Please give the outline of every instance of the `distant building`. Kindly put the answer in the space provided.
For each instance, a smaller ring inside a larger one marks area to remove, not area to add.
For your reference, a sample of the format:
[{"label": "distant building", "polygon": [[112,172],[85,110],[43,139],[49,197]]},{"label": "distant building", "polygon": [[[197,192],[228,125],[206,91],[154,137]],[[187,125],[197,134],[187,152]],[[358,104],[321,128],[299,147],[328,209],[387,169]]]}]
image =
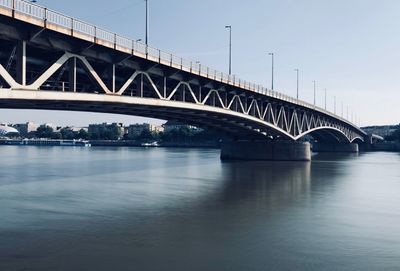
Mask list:
[{"label": "distant building", "polygon": [[80,132],[82,130],[86,131],[87,132],[88,132],[88,128],[86,127],[78,127],[72,126],[69,126],[61,128],[63,129],[67,129],[74,132]]},{"label": "distant building", "polygon": [[132,124],[128,126],[128,133],[129,137],[134,137],[138,136],[144,131],[151,131],[150,128],[150,124],[146,123],[142,123],[144,124]]},{"label": "distant building", "polygon": [[20,124],[14,124],[13,127],[14,128],[18,130],[21,136],[25,136],[29,134],[31,132],[35,132],[39,126],[39,125],[36,124],[32,122],[26,122],[28,123]]},{"label": "distant building", "polygon": [[135,137],[140,135],[143,131],[147,131],[156,132],[158,133],[164,131],[164,127],[151,124],[147,123],[142,123],[144,124],[133,124],[128,126],[127,129],[127,134],[131,137]]},{"label": "distant building", "polygon": [[38,127],[45,128],[50,128],[55,132],[61,129],[61,127],[57,127],[57,126],[51,123],[44,123],[46,124],[42,124]]},{"label": "distant building", "polygon": [[1,124],[0,127],[0,136],[6,136],[12,134],[19,134],[19,131],[16,129],[12,127],[7,125]]},{"label": "distant building", "polygon": [[164,132],[164,127],[160,125],[153,125],[152,127],[152,131],[157,132],[157,133]]},{"label": "distant building", "polygon": [[195,129],[197,130],[198,128],[194,126],[189,125],[176,121],[167,121],[163,126],[165,132],[169,132],[173,130],[180,129],[186,127],[190,129]]}]

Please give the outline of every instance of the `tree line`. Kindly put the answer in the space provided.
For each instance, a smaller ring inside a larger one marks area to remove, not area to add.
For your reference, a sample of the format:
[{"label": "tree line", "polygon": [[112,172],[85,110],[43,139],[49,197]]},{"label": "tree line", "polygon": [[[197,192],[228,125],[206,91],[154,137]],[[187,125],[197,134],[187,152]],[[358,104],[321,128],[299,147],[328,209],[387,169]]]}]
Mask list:
[{"label": "tree line", "polygon": [[396,126],[394,131],[389,135],[385,137],[385,140],[388,141],[395,141],[400,142],[400,124]]},{"label": "tree line", "polygon": [[133,140],[143,142],[151,142],[155,141],[170,142],[181,142],[185,143],[218,141],[221,137],[217,132],[213,131],[192,128],[184,126],[163,132],[156,132],[144,129],[140,134],[131,135],[127,133],[121,137],[118,130],[100,129],[95,132],[90,133],[83,129],[75,131],[70,128],[66,127],[56,131],[51,127],[45,126],[41,126],[36,131],[28,133],[27,137],[30,138],[64,139],[67,140],[79,139],[86,140]]}]

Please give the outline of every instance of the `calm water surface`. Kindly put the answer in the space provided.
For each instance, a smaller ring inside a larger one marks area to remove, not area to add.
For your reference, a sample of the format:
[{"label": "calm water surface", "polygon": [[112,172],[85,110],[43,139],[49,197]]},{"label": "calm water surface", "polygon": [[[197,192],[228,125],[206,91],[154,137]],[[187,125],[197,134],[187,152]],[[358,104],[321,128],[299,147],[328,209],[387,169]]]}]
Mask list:
[{"label": "calm water surface", "polygon": [[313,162],[220,162],[218,150],[91,148],[23,147],[3,146],[0,150],[0,270],[400,270],[400,155],[395,153],[375,153],[341,156],[314,156]]}]

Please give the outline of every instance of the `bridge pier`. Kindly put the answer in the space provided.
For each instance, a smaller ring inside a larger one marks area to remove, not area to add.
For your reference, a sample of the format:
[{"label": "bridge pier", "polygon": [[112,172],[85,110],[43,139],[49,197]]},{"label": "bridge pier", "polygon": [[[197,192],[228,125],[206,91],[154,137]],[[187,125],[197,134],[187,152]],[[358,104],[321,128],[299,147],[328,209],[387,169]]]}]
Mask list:
[{"label": "bridge pier", "polygon": [[318,142],[314,142],[312,145],[312,151],[315,152],[328,152],[341,153],[345,152],[348,153],[355,153],[359,152],[359,147],[357,143],[338,143],[334,142],[326,143]]},{"label": "bridge pier", "polygon": [[311,161],[311,155],[310,144],[307,142],[283,141],[276,141],[272,142],[264,141],[223,141],[221,148],[221,160],[258,160],[281,161]]}]

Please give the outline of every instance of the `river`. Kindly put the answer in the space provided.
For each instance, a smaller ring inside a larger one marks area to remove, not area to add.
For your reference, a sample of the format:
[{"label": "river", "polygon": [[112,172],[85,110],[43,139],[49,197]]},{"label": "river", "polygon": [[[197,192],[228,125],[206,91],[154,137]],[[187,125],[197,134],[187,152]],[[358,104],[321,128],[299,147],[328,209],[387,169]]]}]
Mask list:
[{"label": "river", "polygon": [[400,270],[400,155],[396,153],[363,153],[356,155],[313,155],[313,162],[220,162],[218,150],[199,149],[31,147],[0,146],[0,270],[244,270]]}]

